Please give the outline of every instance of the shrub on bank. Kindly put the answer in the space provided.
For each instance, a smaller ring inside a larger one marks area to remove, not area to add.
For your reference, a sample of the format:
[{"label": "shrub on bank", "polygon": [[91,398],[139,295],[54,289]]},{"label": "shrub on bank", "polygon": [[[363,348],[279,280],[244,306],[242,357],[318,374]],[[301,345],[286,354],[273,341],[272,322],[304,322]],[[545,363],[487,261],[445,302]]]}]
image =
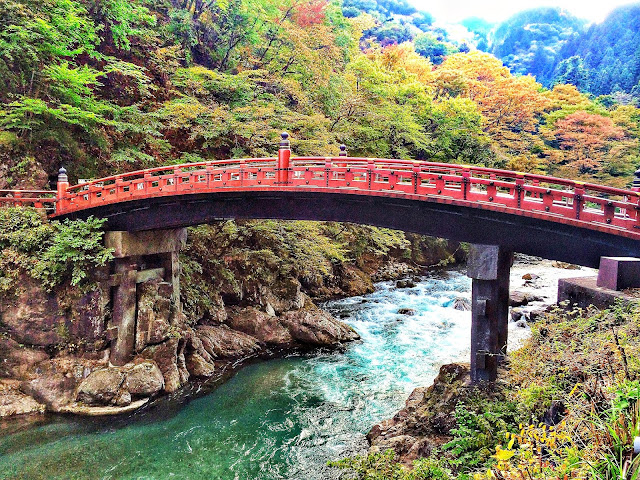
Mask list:
[{"label": "shrub on bank", "polygon": [[86,220],[69,220],[49,222],[44,214],[33,208],[12,207],[0,209],[0,293],[7,293],[15,289],[20,275],[26,274],[40,281],[45,289],[50,290],[59,285],[68,283],[86,290],[90,285],[88,273],[97,267],[105,266],[112,258],[112,252],[103,245],[103,220],[90,217]]}]

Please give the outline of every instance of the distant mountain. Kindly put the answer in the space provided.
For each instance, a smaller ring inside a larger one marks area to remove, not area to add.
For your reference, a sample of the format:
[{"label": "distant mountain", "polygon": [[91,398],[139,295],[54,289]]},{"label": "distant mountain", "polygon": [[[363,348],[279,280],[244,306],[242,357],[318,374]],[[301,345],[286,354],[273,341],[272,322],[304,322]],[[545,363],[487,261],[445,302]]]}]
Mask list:
[{"label": "distant mountain", "polygon": [[616,8],[602,23],[593,25],[583,34],[571,39],[562,49],[556,65],[557,73],[561,74],[564,64],[575,56],[574,62],[581,61],[588,80],[585,89],[594,94],[601,95],[620,91],[625,92],[630,92],[636,87],[635,92],[640,95],[638,84],[640,80],[640,3]]},{"label": "distant mountain", "polygon": [[488,38],[490,33],[494,28],[495,24],[478,17],[468,17],[459,23],[474,35],[474,42],[477,49],[488,52],[489,50]]},{"label": "distant mountain", "polygon": [[469,51],[469,46],[494,54],[516,75],[532,75],[547,88],[557,83],[571,83],[582,91],[598,95],[605,95],[622,92],[628,97],[625,101],[640,102],[640,3],[617,8],[602,23],[589,25],[586,20],[579,18],[560,8],[542,7],[523,11],[496,25],[477,17],[467,18],[454,28],[464,27],[469,32],[464,41],[454,41],[455,35],[450,36],[446,26],[434,24],[430,13],[413,8],[408,0],[343,0],[343,14],[349,18],[364,12],[371,14],[378,24],[364,33],[365,38],[373,38],[382,45],[413,41],[417,52],[437,64],[452,53]]},{"label": "distant mountain", "polygon": [[488,35],[489,45],[489,51],[502,60],[505,65],[515,74],[533,74],[538,81],[547,86],[553,82],[554,68],[559,62],[559,56],[568,43],[578,40],[585,31],[587,21],[574,16],[566,11],[559,8],[546,7],[528,10],[518,13],[502,23]]}]

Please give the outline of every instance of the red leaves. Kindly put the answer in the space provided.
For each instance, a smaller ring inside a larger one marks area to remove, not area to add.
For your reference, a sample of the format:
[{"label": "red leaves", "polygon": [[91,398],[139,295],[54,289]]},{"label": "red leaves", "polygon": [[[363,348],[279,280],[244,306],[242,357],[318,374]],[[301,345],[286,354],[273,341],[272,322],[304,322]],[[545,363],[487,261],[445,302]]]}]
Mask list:
[{"label": "red leaves", "polygon": [[309,26],[323,23],[325,19],[325,11],[328,4],[327,0],[310,0],[301,3],[295,7],[292,17],[293,21],[300,27],[307,27]]}]

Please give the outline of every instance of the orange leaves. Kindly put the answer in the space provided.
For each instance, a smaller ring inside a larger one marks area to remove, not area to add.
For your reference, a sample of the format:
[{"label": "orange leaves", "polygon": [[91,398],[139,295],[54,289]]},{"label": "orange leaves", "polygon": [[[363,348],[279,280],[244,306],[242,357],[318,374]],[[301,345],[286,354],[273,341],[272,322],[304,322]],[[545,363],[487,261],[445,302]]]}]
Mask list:
[{"label": "orange leaves", "polygon": [[573,174],[579,174],[597,173],[601,167],[605,156],[611,148],[613,142],[622,140],[625,136],[623,129],[615,125],[611,118],[595,114],[591,114],[584,111],[579,111],[557,121],[553,133],[560,149],[566,151],[565,162]]},{"label": "orange leaves", "polygon": [[456,54],[449,57],[433,73],[433,84],[436,97],[466,97],[476,103],[484,119],[482,130],[492,138],[497,154],[512,166],[516,160],[521,169],[537,170],[538,160],[529,155],[536,143],[535,136],[538,132],[540,117],[550,108],[551,102],[541,92],[541,87],[532,76],[514,77],[501,61],[490,55],[478,51],[464,54]]},{"label": "orange leaves", "polygon": [[623,139],[624,134],[624,130],[614,124],[611,118],[585,112],[586,111],[578,111],[556,122],[556,135],[560,142],[560,149],[577,148],[582,148],[589,151],[592,151],[603,148],[610,141]]}]

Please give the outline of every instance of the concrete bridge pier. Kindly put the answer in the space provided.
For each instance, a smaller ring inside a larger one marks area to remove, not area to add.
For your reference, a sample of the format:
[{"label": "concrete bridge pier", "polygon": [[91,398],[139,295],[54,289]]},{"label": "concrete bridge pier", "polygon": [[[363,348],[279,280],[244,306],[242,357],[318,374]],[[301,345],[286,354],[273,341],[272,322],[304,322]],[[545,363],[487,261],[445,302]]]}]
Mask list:
[{"label": "concrete bridge pier", "polygon": [[509,280],[510,268],[513,262],[513,251],[497,246],[472,244],[470,248],[467,266],[467,274],[472,280],[472,310],[471,345],[471,379],[473,383],[489,381],[496,381],[498,364],[505,358],[507,346],[509,290]]},{"label": "concrete bridge pier", "polygon": [[[145,346],[165,340],[170,326],[181,313],[179,277],[180,273],[179,252],[186,242],[186,228],[137,232],[115,231],[106,232],[105,245],[113,249],[115,260],[109,283],[112,288],[112,316],[108,331],[111,342],[110,362],[114,365],[123,365],[132,359],[136,351],[141,351]],[[154,287],[156,303],[165,303],[165,309],[158,305],[140,305],[140,301],[149,303],[148,286]],[[165,314],[156,314],[162,309]],[[144,314],[140,315],[141,307]]]}]

